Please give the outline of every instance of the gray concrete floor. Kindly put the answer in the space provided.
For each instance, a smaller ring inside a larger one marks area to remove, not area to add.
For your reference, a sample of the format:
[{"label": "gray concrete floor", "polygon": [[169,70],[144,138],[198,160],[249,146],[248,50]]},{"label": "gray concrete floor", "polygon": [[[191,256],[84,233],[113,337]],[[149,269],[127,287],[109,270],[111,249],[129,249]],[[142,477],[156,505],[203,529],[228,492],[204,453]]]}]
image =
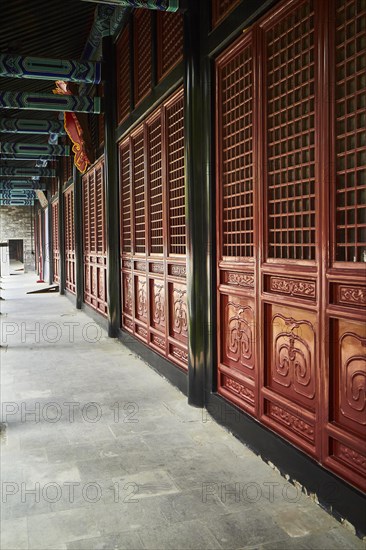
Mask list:
[{"label": "gray concrete floor", "polygon": [[81,549],[240,549],[244,548],[283,549],[356,549],[366,547],[350,530],[323,511],[312,499],[300,493],[275,471],[200,410],[189,407],[184,396],[118,342],[110,338],[82,312],[76,311],[68,299],[57,294],[26,295],[27,290],[40,287],[32,273],[5,277],[1,281],[2,336],[1,363],[2,387],[2,420],[6,429],[2,433],[1,471],[2,491],[2,549],[72,550]]}]

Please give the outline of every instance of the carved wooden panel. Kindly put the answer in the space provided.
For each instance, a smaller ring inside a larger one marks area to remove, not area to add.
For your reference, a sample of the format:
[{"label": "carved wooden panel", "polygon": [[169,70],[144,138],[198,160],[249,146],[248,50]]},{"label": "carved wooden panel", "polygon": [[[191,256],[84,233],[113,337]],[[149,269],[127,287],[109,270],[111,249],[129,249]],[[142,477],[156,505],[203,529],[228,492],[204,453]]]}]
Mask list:
[{"label": "carved wooden panel", "polygon": [[186,300],[185,229],[184,146],[183,117],[183,90],[180,89],[145,120],[140,123],[119,145],[120,159],[120,195],[122,326],[149,345],[154,351],[163,355],[183,369],[187,370],[187,341],[188,321]]},{"label": "carved wooden panel", "polygon": [[59,241],[59,232],[58,228],[59,220],[59,201],[57,200],[52,203],[52,250],[53,272],[53,276],[54,282],[59,283],[59,264],[60,260]]},{"label": "carved wooden panel", "polygon": [[76,291],[75,284],[75,238],[74,215],[74,188],[72,184],[64,193],[64,216],[65,238],[65,277],[66,289],[73,293]]},{"label": "carved wooden panel", "polygon": [[84,301],[103,315],[107,315],[106,257],[105,223],[104,206],[104,160],[100,159],[82,178],[83,192],[83,229],[84,237],[83,241],[84,251]]}]

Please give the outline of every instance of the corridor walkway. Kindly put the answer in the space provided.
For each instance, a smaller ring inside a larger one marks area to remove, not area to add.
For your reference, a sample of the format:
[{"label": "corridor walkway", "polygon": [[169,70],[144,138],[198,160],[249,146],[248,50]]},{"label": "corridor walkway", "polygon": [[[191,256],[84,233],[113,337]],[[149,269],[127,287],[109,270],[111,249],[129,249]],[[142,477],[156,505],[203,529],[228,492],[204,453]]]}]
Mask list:
[{"label": "corridor walkway", "polygon": [[67,298],[54,294],[26,295],[27,290],[37,288],[33,273],[4,277],[1,281],[2,338],[1,361],[2,389],[2,422],[6,428],[1,432],[2,530],[2,549],[112,550],[125,549],[238,549],[242,548],[289,549],[356,549],[365,547],[358,538],[290,484],[274,470],[208,417],[206,413],[188,406],[185,397],[117,341],[111,339],[85,314],[76,310]]}]

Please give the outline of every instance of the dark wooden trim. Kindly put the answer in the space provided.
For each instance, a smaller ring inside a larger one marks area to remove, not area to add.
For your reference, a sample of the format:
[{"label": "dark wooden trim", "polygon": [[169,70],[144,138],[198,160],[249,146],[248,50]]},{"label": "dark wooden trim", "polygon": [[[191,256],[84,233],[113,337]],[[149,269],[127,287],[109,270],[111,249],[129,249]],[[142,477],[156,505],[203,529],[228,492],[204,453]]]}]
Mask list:
[{"label": "dark wooden trim", "polygon": [[53,210],[51,200],[51,191],[48,189],[46,194],[48,202],[48,244],[49,266],[49,284],[52,285],[54,277],[53,258]]},{"label": "dark wooden trim", "polygon": [[117,87],[115,65],[116,67],[116,50],[111,37],[105,37],[103,41],[104,77],[104,94],[110,101],[106,102],[105,115],[105,132],[104,136],[105,152],[104,180],[105,184],[105,206],[104,215],[106,231],[107,275],[108,329],[109,336],[115,337],[120,326],[121,312],[119,265],[120,261],[119,254],[120,247],[119,240],[119,188],[117,184],[119,175],[117,146],[114,139],[117,120]]}]

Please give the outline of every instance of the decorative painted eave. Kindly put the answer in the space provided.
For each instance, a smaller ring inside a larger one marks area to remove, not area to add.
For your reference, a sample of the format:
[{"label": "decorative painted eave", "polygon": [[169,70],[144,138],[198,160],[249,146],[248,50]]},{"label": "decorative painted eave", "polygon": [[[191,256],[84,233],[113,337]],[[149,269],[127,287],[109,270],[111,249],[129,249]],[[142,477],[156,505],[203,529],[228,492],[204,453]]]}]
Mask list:
[{"label": "decorative painted eave", "polygon": [[51,80],[61,80],[75,83],[98,84],[101,80],[101,64],[96,62],[69,60],[63,60],[28,56],[24,57],[19,55],[7,54],[0,54],[0,77]]},{"label": "decorative painted eave", "polygon": [[0,180],[0,191],[21,190],[46,190],[47,188],[46,183],[37,181],[27,180],[17,180],[9,179],[5,181]]},{"label": "decorative painted eave", "polygon": [[38,177],[42,177],[49,178],[56,177],[56,170],[52,169],[34,167],[26,167],[8,166],[0,167],[0,178],[11,177],[22,177],[27,178]]},{"label": "decorative painted eave", "polygon": [[0,91],[0,108],[7,109],[39,110],[46,111],[79,112],[100,114],[101,110],[101,102],[99,97],[95,97],[67,95],[61,95],[42,93],[14,92],[4,91]]},{"label": "decorative painted eave", "polygon": [[0,118],[0,133],[39,134],[43,135],[54,134],[65,135],[65,132],[62,121],[54,120],[19,119],[9,118]]},{"label": "decorative painted eave", "polygon": [[[182,2],[182,0],[82,0],[85,1],[92,2],[96,3],[114,5],[120,7],[141,8],[171,12],[176,12],[185,10],[185,2]],[[197,1],[199,0],[192,0]]]},{"label": "decorative painted eave", "polygon": [[2,142],[0,145],[0,153],[7,154],[20,154],[26,157],[32,156],[37,156],[41,157],[45,155],[58,156],[70,156],[70,147],[68,146],[57,145],[26,143],[22,143]]}]

